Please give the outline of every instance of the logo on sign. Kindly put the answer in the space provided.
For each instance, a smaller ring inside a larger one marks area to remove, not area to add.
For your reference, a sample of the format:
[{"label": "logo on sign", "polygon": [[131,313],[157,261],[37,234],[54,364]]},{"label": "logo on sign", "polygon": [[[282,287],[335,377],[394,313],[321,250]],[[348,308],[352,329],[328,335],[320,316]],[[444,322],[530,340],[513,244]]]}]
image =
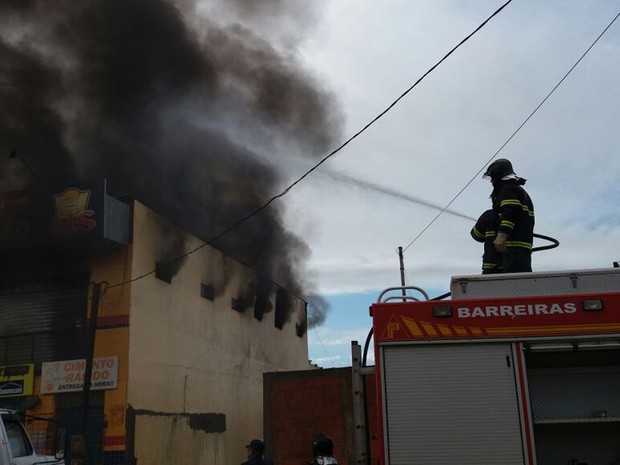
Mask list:
[{"label": "logo on sign", "polygon": [[91,218],[95,212],[88,208],[91,192],[90,190],[83,190],[73,187],[67,189],[61,193],[54,196],[53,202],[54,206],[54,215],[52,219],[52,230],[55,236],[76,236],[85,234],[93,230],[96,225],[96,221]]},{"label": "logo on sign", "polygon": [[0,383],[0,396],[11,396],[20,395],[24,393],[24,382],[20,380],[21,381],[12,381]]}]

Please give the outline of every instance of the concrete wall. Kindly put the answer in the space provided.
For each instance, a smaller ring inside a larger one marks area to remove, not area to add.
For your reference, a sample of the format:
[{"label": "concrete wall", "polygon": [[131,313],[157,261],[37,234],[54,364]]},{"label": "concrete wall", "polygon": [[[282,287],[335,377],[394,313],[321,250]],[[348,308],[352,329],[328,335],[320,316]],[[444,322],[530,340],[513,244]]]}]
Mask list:
[{"label": "concrete wall", "polygon": [[[135,428],[137,432],[135,448],[139,453],[138,463],[151,464],[163,463],[170,464],[216,464],[225,463],[224,457],[226,453],[226,434],[207,434],[199,429],[193,429],[190,424],[189,416],[177,415],[159,415],[143,413],[136,416]],[[160,442],[155,443],[154,438],[159,438]],[[241,463],[240,459],[231,463]]]},{"label": "concrete wall", "polygon": [[[298,336],[295,326],[305,320],[305,306],[302,301],[296,301],[294,313],[281,329],[274,327],[274,312],[266,313],[260,321],[254,318],[252,307],[242,312],[231,309],[231,299],[239,296],[241,284],[252,278],[252,270],[208,245],[187,257],[169,283],[157,278],[153,272],[157,261],[163,261],[183,250],[191,250],[202,244],[199,240],[176,229],[147,207],[136,202],[134,206],[134,242],[131,277],[135,278],[151,274],[132,283],[130,324],[128,403],[138,414],[135,421],[135,452],[138,462],[151,465],[177,463],[220,465],[238,463],[245,459],[244,445],[252,438],[263,436],[263,372],[309,369],[306,334]],[[192,428],[186,414],[220,415],[225,418],[225,431]],[[216,293],[213,301],[201,297],[201,283],[211,285]],[[179,454],[172,462],[169,454],[161,453],[178,444]],[[197,441],[201,447],[186,446]],[[171,434],[177,439],[170,443]]]}]

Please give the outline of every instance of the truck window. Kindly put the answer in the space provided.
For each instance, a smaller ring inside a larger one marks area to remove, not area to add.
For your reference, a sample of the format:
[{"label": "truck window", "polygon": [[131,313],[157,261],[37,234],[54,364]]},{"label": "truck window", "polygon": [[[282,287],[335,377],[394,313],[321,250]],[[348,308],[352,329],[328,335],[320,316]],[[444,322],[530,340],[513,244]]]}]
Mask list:
[{"label": "truck window", "polygon": [[5,427],[8,439],[11,449],[13,457],[21,457],[31,455],[33,452],[25,432],[21,425],[17,422],[11,421],[5,421]]}]

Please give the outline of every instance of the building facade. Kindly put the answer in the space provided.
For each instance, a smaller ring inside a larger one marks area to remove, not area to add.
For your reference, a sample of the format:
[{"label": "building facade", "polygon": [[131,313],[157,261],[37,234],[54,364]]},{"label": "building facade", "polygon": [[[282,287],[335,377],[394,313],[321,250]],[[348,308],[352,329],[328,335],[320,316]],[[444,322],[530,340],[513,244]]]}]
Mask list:
[{"label": "building facade", "polygon": [[[312,368],[308,361],[305,302],[274,283],[260,304],[251,298],[257,270],[200,241],[197,237],[177,227],[139,201],[123,203],[99,191],[73,186],[48,198],[24,192],[3,194],[0,211],[0,250],[3,265],[0,294],[0,405],[21,409],[40,416],[51,415],[67,426],[69,435],[87,431],[89,463],[109,464],[142,463],[154,464],[226,464],[244,460],[244,446],[250,439],[263,436],[263,373]],[[92,355],[91,391],[85,392],[82,383]]]}]

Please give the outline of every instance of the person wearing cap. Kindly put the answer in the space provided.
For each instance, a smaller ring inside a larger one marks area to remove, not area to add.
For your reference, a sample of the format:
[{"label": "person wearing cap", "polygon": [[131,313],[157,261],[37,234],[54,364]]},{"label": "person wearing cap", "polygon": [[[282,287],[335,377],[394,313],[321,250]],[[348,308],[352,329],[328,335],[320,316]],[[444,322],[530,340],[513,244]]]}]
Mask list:
[{"label": "person wearing cap", "polygon": [[496,236],[493,242],[495,249],[503,254],[503,271],[507,273],[516,272],[532,272],[531,261],[531,255],[533,243],[533,234],[535,221],[533,201],[523,187],[527,180],[516,176],[511,163],[508,159],[498,159],[489,165],[483,177],[491,180],[493,187],[491,198],[496,219]]},{"label": "person wearing cap", "polygon": [[265,445],[261,440],[257,439],[253,439],[250,443],[245,446],[248,460],[242,463],[242,465],[273,465],[272,461],[264,459]]}]

